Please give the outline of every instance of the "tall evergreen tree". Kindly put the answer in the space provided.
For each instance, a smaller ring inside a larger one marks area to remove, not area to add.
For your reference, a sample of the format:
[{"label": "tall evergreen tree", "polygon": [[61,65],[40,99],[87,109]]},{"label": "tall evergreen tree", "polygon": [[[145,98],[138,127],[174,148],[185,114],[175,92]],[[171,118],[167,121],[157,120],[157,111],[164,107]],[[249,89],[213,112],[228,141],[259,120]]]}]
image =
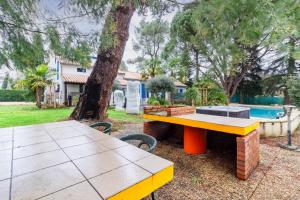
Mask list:
[{"label": "tall evergreen tree", "polygon": [[153,77],[157,75],[162,73],[161,62],[160,54],[166,41],[166,36],[169,30],[167,22],[160,19],[158,19],[148,22],[142,20],[139,25],[135,30],[136,38],[134,41],[134,47],[133,45],[135,51],[141,55],[136,58],[133,62],[137,63],[144,77]]},{"label": "tall evergreen tree", "polygon": [[274,52],[270,58],[271,61],[268,62],[268,68],[264,70],[266,78],[264,81],[264,88],[266,93],[272,95],[279,91],[283,93],[285,98],[284,103],[289,105],[290,99],[287,82],[291,77],[299,75],[300,69],[300,2],[296,0],[290,0],[288,1],[278,1],[276,5],[276,15],[275,15],[277,24],[272,39],[272,48]]},{"label": "tall evergreen tree", "polygon": [[214,0],[210,1],[200,1],[198,5],[183,11],[175,18],[174,31],[180,39],[189,43],[195,49],[200,53],[197,57],[201,57],[208,66],[208,71],[212,72],[219,85],[225,92],[229,104],[231,98],[236,92],[238,86],[245,76],[268,51],[269,49],[265,40],[269,39],[268,35],[271,30],[273,9],[272,2],[267,3],[262,0],[244,1],[238,0],[234,1],[228,0]]}]

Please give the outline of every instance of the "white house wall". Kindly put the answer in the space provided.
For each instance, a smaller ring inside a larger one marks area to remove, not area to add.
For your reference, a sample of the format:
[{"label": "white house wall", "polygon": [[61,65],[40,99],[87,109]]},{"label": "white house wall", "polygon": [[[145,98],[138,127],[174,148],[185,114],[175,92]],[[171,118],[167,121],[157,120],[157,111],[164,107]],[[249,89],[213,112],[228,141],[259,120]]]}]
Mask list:
[{"label": "white house wall", "polygon": [[83,67],[76,65],[64,64],[60,64],[63,66],[62,69],[62,73],[64,74],[79,75],[88,75],[86,76],[90,75],[91,71],[92,73],[92,68],[85,68],[86,70],[86,72],[77,72],[77,68],[83,68]]}]

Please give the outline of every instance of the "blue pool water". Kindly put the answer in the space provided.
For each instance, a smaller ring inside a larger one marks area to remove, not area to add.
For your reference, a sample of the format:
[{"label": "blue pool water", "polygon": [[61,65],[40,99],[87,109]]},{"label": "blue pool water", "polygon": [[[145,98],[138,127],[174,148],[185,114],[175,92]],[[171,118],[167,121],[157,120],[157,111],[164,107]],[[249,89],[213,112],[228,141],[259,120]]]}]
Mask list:
[{"label": "blue pool water", "polygon": [[250,116],[252,117],[265,118],[272,119],[276,119],[276,115],[277,113],[284,112],[283,109],[277,108],[263,108],[255,107],[251,107],[250,110]]}]

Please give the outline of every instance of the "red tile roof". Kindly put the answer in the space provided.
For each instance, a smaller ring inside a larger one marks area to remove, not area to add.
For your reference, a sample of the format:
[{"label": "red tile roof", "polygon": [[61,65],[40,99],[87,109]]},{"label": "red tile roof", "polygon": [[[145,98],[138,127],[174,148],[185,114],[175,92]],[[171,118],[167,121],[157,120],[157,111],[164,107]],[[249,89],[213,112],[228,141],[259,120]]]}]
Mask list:
[{"label": "red tile roof", "polygon": [[181,87],[188,87],[186,85],[177,80],[175,80],[174,84],[176,85],[174,86]]},{"label": "red tile roof", "polygon": [[125,72],[125,74],[124,79],[137,80],[142,80],[141,74],[136,72]]},{"label": "red tile roof", "polygon": [[[79,83],[83,84],[87,82],[88,76],[84,75],[79,75],[67,74],[63,74],[63,78],[64,82],[71,83]],[[141,76],[139,73],[133,72],[125,72],[125,74],[124,79],[116,79],[119,80],[121,85],[124,86],[128,85],[127,84],[127,80],[141,80]],[[179,81],[175,80],[177,81],[174,82],[175,86],[180,87],[187,87],[187,86]]]},{"label": "red tile roof", "polygon": [[74,75],[68,74],[64,74],[62,75],[64,82],[71,83],[86,83],[88,78],[88,76],[84,75]]}]

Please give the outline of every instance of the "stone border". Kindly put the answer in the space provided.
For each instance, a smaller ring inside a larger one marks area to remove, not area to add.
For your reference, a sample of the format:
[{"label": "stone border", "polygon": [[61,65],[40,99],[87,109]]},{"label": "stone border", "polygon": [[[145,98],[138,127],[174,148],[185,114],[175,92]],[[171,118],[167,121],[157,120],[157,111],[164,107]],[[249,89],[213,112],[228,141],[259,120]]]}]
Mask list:
[{"label": "stone border", "polygon": [[166,112],[166,116],[174,116],[187,114],[191,114],[195,113],[195,107],[191,106],[147,106],[145,107],[144,108],[144,114],[154,114],[158,112]]}]

